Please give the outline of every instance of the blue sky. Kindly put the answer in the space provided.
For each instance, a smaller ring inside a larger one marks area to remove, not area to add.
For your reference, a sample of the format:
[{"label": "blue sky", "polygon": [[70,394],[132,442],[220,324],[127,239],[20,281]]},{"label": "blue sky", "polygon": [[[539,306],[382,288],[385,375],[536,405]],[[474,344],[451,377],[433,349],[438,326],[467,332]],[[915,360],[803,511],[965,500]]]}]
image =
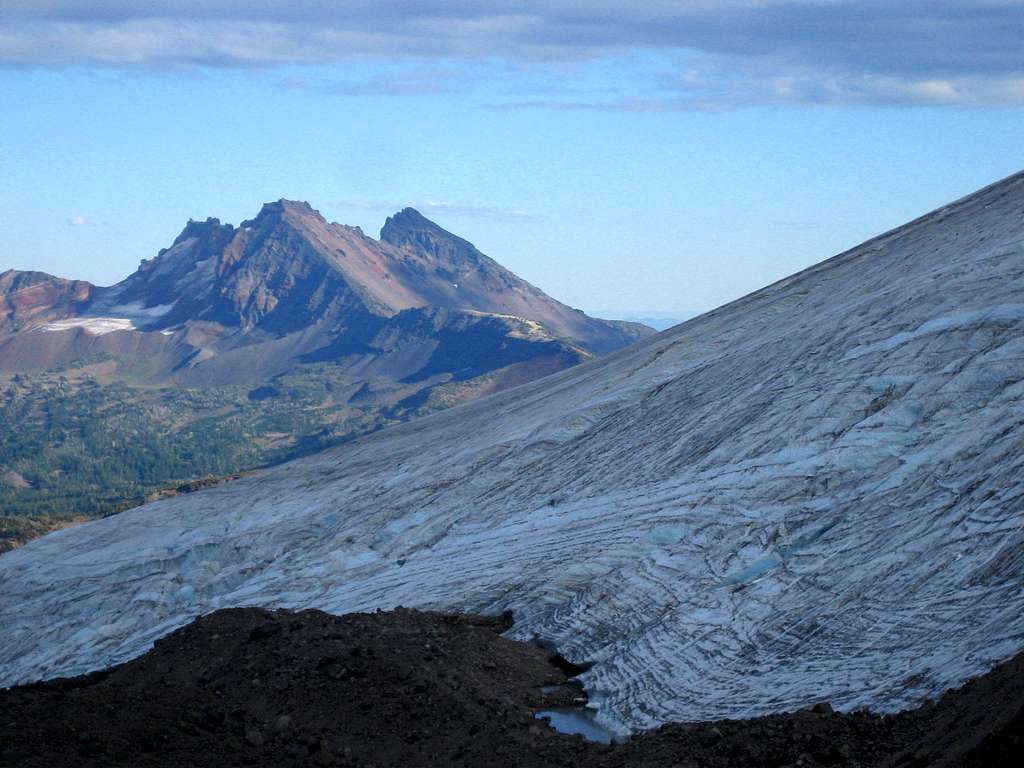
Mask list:
[{"label": "blue sky", "polygon": [[283,197],[306,199],[328,217],[376,234],[388,213],[411,204],[556,297],[578,307],[627,313],[703,311],[771,282],[1024,167],[1024,4],[1007,1],[916,3],[762,1],[601,3],[293,3],[285,10],[272,3],[165,2],[157,16],[140,2],[10,1],[0,15],[0,268],[31,268],[110,284],[172,241],[188,218],[218,217],[233,224],[255,215],[263,202]]}]

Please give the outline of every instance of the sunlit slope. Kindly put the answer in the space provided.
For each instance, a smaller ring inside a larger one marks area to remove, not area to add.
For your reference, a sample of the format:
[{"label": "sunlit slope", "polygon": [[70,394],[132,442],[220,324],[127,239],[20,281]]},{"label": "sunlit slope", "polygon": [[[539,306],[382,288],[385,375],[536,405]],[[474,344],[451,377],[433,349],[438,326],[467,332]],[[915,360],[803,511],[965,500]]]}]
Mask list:
[{"label": "sunlit slope", "polygon": [[1024,177],[1020,174],[775,285],[605,358],[239,481],[48,536],[0,559],[0,676],[5,683],[79,672],[139,654],[156,638],[200,613],[228,605],[314,606],[337,612],[398,605],[516,612],[513,636],[550,638],[570,657],[598,662],[583,678],[607,725],[618,727],[755,714],[830,700],[838,707],[901,708],[980,672],[1024,645]]}]

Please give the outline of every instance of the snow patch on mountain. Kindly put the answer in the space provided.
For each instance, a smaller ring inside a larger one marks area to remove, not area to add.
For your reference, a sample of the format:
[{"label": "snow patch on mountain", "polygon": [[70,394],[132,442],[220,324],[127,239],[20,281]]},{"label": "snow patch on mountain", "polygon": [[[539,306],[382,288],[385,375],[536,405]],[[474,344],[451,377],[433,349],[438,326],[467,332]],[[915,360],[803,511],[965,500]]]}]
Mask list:
[{"label": "snow patch on mountain", "polygon": [[136,327],[131,319],[114,317],[79,317],[47,323],[37,326],[36,330],[43,332],[59,332],[76,329],[81,329],[92,335],[102,335],[118,331],[127,331],[136,330]]}]

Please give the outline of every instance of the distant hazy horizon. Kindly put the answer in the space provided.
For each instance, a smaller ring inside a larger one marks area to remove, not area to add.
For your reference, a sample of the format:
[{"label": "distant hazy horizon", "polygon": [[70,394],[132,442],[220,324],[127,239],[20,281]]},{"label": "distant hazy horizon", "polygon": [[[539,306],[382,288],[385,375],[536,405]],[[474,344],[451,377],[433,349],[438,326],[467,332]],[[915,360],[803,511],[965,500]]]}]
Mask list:
[{"label": "distant hazy horizon", "polygon": [[665,330],[703,313],[695,311],[681,310],[677,311],[640,309],[610,309],[604,308],[592,309],[585,307],[581,308],[590,316],[604,319],[619,320],[642,323],[658,331]]}]

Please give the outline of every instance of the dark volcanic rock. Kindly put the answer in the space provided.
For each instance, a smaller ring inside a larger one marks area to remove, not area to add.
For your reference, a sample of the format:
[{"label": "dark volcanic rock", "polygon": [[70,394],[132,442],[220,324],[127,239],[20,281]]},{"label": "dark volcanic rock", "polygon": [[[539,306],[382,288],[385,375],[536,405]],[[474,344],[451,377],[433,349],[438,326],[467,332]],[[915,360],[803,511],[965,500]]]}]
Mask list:
[{"label": "dark volcanic rock", "polygon": [[[2,766],[113,765],[450,765],[514,764],[512,756],[548,744],[530,709],[541,702],[540,686],[562,682],[566,677],[548,662],[549,652],[502,638],[496,633],[507,626],[503,620],[439,615],[400,610],[387,614],[332,616],[316,611],[272,612],[256,609],[231,609],[207,616],[159,641],[149,654],[105,673],[0,692]],[[585,748],[570,738],[568,755]]]},{"label": "dark volcanic rock", "polygon": [[543,694],[541,688],[566,681],[551,651],[501,638],[510,620],[423,613],[409,610],[338,617],[311,610],[300,612],[230,609],[211,614],[161,640],[147,655],[109,671],[0,691],[0,766],[445,766],[805,766],[1014,766],[1019,755],[1024,695],[1024,659],[1019,658],[922,709],[885,718],[867,713],[837,714],[827,706],[751,720],[669,725],[608,748],[555,732],[533,717],[537,707],[564,704],[566,693]]}]

